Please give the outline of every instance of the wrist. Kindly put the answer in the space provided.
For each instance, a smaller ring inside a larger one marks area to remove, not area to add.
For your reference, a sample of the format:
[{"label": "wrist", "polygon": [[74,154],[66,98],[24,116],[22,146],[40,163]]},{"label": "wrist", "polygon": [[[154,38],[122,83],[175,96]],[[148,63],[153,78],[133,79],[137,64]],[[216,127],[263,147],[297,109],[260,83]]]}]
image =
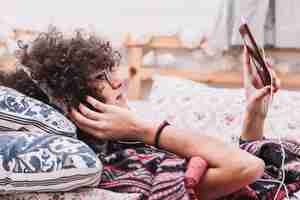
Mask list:
[{"label": "wrist", "polygon": [[253,124],[254,123],[259,125],[263,125],[265,121],[266,117],[266,115],[259,112],[254,111],[250,112],[248,110],[245,114],[244,119],[245,122]]},{"label": "wrist", "polygon": [[170,125],[168,122],[169,121],[164,120],[159,126],[155,134],[154,145],[156,148],[160,148],[160,141],[161,135],[163,131],[166,127]]},{"label": "wrist", "polygon": [[242,130],[242,134],[246,134],[249,133],[258,135],[262,135],[263,133],[265,118],[260,116],[253,116],[253,112],[252,114],[247,113],[244,119]]},{"label": "wrist", "polygon": [[139,124],[139,129],[138,134],[139,140],[146,144],[150,145],[154,145],[155,141],[155,136],[156,132],[160,125],[160,123],[152,122],[148,121],[144,120],[146,121],[140,121]]}]

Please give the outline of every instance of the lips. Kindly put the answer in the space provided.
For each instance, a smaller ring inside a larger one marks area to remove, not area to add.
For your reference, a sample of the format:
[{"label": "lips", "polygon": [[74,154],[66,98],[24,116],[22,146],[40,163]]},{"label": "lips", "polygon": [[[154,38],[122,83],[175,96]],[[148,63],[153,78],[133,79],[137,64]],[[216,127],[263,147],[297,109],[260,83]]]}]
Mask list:
[{"label": "lips", "polygon": [[128,108],[128,104],[126,96],[124,93],[119,94],[116,98],[116,105],[120,106],[121,107],[129,109]]},{"label": "lips", "polygon": [[123,94],[121,92],[116,98],[116,100],[121,100],[123,98]]}]

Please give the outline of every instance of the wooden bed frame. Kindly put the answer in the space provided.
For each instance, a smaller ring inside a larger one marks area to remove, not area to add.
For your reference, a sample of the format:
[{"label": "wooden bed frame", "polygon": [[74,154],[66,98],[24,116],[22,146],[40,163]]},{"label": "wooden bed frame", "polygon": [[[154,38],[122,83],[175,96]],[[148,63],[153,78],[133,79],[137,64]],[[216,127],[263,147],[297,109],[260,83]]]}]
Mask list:
[{"label": "wooden bed frame", "polygon": [[[199,43],[199,47],[191,48],[184,46],[178,38],[174,36],[161,36],[157,37],[153,37],[144,43],[142,44],[137,42],[133,40],[129,36],[124,45],[127,49],[128,66],[122,67],[124,75],[129,81],[128,94],[128,98],[131,100],[142,99],[142,82],[146,80],[152,80],[153,75],[156,74],[174,76],[180,77],[188,79],[199,82],[227,87],[242,87],[243,82],[242,77],[243,77],[241,72],[224,71],[225,72],[210,72],[210,73],[201,71],[194,68],[189,69],[187,68],[183,69],[175,68],[170,67],[166,68],[144,67],[142,63],[143,61],[144,51],[147,49],[159,49],[182,50],[193,50],[196,48],[201,48],[201,45]],[[281,80],[282,86],[283,88],[294,89],[300,89],[300,74],[287,74],[279,73],[278,75]],[[271,51],[282,52],[282,51],[295,53],[295,51],[299,53],[300,58],[300,53],[299,49],[271,49]]]}]

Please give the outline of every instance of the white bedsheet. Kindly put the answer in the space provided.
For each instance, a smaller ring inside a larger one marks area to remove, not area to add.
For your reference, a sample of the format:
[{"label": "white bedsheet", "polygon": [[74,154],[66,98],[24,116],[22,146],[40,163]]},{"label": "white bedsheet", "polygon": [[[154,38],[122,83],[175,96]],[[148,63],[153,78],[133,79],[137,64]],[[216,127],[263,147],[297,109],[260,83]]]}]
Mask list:
[{"label": "white bedsheet", "polygon": [[[141,117],[152,120],[161,120],[166,119],[180,127],[189,128],[199,130],[199,134],[204,133],[221,139],[228,142],[236,141],[239,136],[242,125],[245,105],[244,89],[236,89],[216,88],[186,80],[176,78],[164,77],[155,78],[153,88],[148,99],[144,101],[130,102],[131,106]],[[274,99],[266,122],[265,131],[265,135],[272,138],[280,136],[299,140],[300,128],[300,92],[283,90],[277,93]]]}]

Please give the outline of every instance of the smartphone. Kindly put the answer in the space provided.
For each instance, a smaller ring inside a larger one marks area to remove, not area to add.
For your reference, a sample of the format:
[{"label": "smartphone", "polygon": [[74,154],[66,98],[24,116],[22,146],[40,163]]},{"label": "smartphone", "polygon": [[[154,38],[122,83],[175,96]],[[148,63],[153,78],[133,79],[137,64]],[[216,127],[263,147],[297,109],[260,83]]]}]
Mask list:
[{"label": "smartphone", "polygon": [[244,23],[240,26],[239,31],[243,40],[243,41],[246,46],[248,51],[251,58],[251,60],[256,69],[259,76],[264,86],[271,85],[271,75],[267,67],[267,65],[261,53],[260,49],[259,49],[255,40],[252,34],[248,25],[245,21],[242,22]]}]

